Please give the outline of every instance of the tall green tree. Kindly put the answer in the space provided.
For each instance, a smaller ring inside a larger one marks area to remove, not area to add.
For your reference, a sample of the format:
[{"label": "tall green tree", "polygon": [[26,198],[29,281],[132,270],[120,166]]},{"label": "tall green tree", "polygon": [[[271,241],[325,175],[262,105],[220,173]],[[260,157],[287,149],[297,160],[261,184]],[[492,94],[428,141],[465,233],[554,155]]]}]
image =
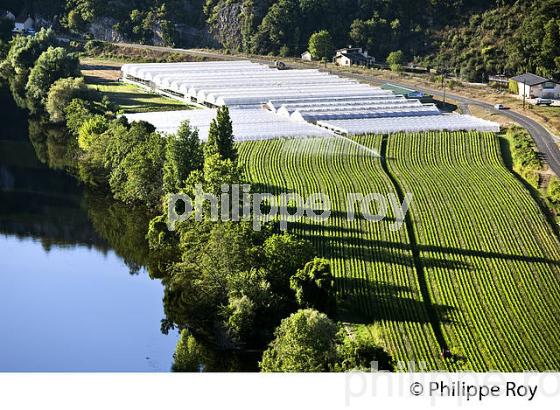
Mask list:
[{"label": "tall green tree", "polygon": [[308,263],[294,275],[290,278],[290,285],[296,296],[296,300],[301,307],[313,308],[328,314],[334,313],[336,305],[334,282],[334,278],[331,273],[330,263],[325,259],[319,258],[315,258]]},{"label": "tall green tree", "polygon": [[183,121],[176,134],[167,136],[166,144],[165,163],[163,173],[164,192],[169,193],[175,192],[184,187],[185,182],[192,171],[201,169],[203,165],[203,153],[197,129],[191,127],[188,121]]},{"label": "tall green tree", "polygon": [[52,29],[43,29],[33,36],[17,36],[11,41],[9,50],[4,60],[0,64],[0,77],[4,78],[8,80],[10,90],[16,104],[21,108],[27,108],[26,91],[26,87],[30,71],[41,54],[50,46],[56,45],[57,41]]},{"label": "tall green tree", "polygon": [[146,136],[144,140],[135,145],[123,159],[111,172],[109,183],[115,199],[131,204],[139,204],[154,208],[159,204],[163,193],[163,174],[165,142],[163,137],[158,132],[152,132]]},{"label": "tall green tree", "polygon": [[308,45],[308,49],[311,54],[315,59],[320,60],[325,59],[329,59],[333,56],[334,52],[334,47],[332,38],[330,34],[327,30],[322,30],[311,35]]},{"label": "tall green tree", "polygon": [[267,278],[276,292],[283,293],[292,293],[290,287],[290,277],[296,273],[299,269],[303,268],[308,261],[312,259],[314,255],[314,251],[310,242],[299,238],[293,235],[285,233],[280,235],[272,235],[266,239],[263,245],[264,255],[266,259]]},{"label": "tall green tree", "polygon": [[560,78],[560,19],[550,19],[546,24],[544,28],[545,33],[542,42],[541,48],[540,63],[541,71],[545,76],[549,76],[557,78]]},{"label": "tall green tree", "polygon": [[237,160],[237,151],[234,142],[234,138],[231,118],[230,117],[228,106],[223,106],[218,109],[216,118],[212,120],[209,130],[207,143],[205,149],[205,155],[208,157],[214,154],[219,154],[222,159],[229,159],[235,164]]},{"label": "tall green tree", "polygon": [[50,120],[55,123],[59,123],[65,121],[65,109],[72,99],[83,97],[86,91],[86,87],[83,78],[61,78],[53,83],[49,90],[46,101],[45,108],[50,117]]}]

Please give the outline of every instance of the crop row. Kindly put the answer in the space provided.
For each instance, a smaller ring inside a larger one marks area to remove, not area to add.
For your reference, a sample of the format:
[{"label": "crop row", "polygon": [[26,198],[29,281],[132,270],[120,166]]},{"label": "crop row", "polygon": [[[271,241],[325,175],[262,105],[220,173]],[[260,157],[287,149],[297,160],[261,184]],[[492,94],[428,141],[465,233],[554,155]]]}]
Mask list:
[{"label": "crop row", "polygon": [[431,133],[427,134],[392,135],[388,139],[387,156],[390,171],[399,182],[403,190],[412,192],[414,197],[411,214],[431,299],[438,309],[445,337],[452,351],[465,358],[467,368],[479,371],[496,370],[504,371],[547,370],[560,368],[560,326],[557,319],[560,313],[560,244],[542,211],[526,189],[502,164],[498,137],[493,134],[463,133]]},{"label": "crop row", "polygon": [[[429,369],[440,368],[444,365],[439,360],[439,351],[419,289],[410,247],[405,230],[391,231],[389,227],[395,215],[382,222],[371,222],[358,217],[352,221],[347,219],[347,193],[377,193],[386,194],[395,192],[390,181],[381,168],[379,159],[370,152],[343,139],[336,138],[300,139],[247,142],[240,145],[240,158],[245,163],[247,176],[256,190],[270,190],[277,194],[284,192],[297,192],[305,197],[318,192],[328,195],[332,203],[331,217],[325,221],[316,221],[305,218],[288,226],[291,231],[308,239],[314,244],[319,255],[330,259],[336,277],[341,309],[338,319],[354,323],[380,324],[385,344],[396,360],[414,360],[426,362]],[[373,142],[377,150],[381,142],[379,137]]]},{"label": "crop row", "polygon": [[380,324],[385,344],[395,359],[424,361],[429,369],[458,368],[439,359],[439,347],[428,317],[427,303],[431,303],[446,343],[459,360],[459,366],[476,371],[496,370],[507,371],[560,369],[560,326],[557,319],[560,315],[560,243],[540,208],[526,189],[502,163],[498,137],[494,134],[444,133],[397,134],[386,137],[385,155],[389,172],[403,192],[412,192],[413,198],[410,214],[419,257],[428,290],[428,300],[423,300],[406,227],[396,232],[389,229],[394,214],[387,220],[375,223],[363,219],[347,220],[347,193],[395,193],[395,187],[383,169],[380,159],[359,145],[380,151],[383,139],[378,136],[356,137],[357,145],[340,138],[246,142],[240,145],[240,158],[246,165],[247,176],[257,190],[277,193],[297,192],[304,196],[319,192],[328,195],[332,203],[332,216],[324,222],[303,219],[289,226],[290,230],[312,241],[320,255],[331,259],[342,307],[338,319],[354,323]]}]

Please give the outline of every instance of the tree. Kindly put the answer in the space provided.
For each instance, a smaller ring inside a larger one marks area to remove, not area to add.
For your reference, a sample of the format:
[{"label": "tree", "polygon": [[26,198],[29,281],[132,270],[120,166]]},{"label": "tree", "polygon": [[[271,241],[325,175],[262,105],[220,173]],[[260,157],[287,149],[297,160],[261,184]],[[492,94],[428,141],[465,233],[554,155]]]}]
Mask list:
[{"label": "tree", "polygon": [[402,71],[402,67],[404,62],[404,55],[402,51],[401,52],[400,50],[389,53],[386,60],[390,67],[391,71],[393,71],[397,72]]},{"label": "tree", "polygon": [[77,9],[71,9],[68,13],[66,20],[67,24],[66,24],[69,30],[75,32],[79,32],[85,29],[87,24],[80,13]]},{"label": "tree", "polygon": [[152,132],[142,141],[135,145],[117,166],[112,169],[109,180],[109,184],[115,198],[129,204],[141,204],[152,208],[159,204],[163,193],[163,168],[165,144],[164,138],[158,133]]},{"label": "tree", "polygon": [[297,312],[283,320],[275,332],[275,337],[263,354],[262,361],[258,364],[263,372],[321,372],[330,370],[334,365],[337,359],[337,347],[336,342],[338,327],[324,314],[312,309],[305,309]]},{"label": "tree", "polygon": [[229,114],[229,110],[227,106],[223,106],[218,109],[216,118],[211,121],[208,135],[208,139],[205,150],[205,155],[208,157],[214,154],[219,154],[222,159],[229,159],[235,163],[237,159],[237,151],[234,145],[234,139],[231,119]]},{"label": "tree", "polygon": [[26,96],[29,108],[32,113],[36,113],[42,110],[45,105],[48,91],[53,83],[60,78],[69,77],[76,77],[80,75],[79,66],[79,60],[75,55],[69,54],[61,47],[56,48],[50,47],[41,54],[30,72],[26,88]]},{"label": "tree", "polygon": [[541,71],[544,75],[549,76],[556,77],[560,76],[560,60],[558,59],[560,56],[560,19],[550,19],[546,24],[544,28],[545,34],[542,42],[540,60]]},{"label": "tree", "polygon": [[326,59],[330,59],[334,53],[334,48],[332,38],[329,32],[325,30],[322,30],[311,35],[309,39],[308,47],[309,51],[313,57],[318,60]]},{"label": "tree", "polygon": [[80,127],[78,133],[78,145],[82,150],[87,152],[91,147],[95,139],[99,138],[109,127],[109,123],[103,116],[99,115],[95,115],[90,118],[86,119]]},{"label": "tree", "polygon": [[355,44],[365,48],[368,50],[370,55],[377,56],[381,56],[386,55],[391,48],[396,45],[391,35],[391,28],[387,20],[376,15],[367,20],[357,19],[351,23],[349,36]]},{"label": "tree", "polygon": [[55,123],[59,123],[65,121],[65,108],[67,107],[71,100],[82,97],[86,90],[83,78],[63,78],[56,81],[50,88],[47,97],[45,108],[50,117],[50,120]]},{"label": "tree", "polygon": [[305,265],[314,255],[314,250],[309,242],[289,234],[284,233],[272,235],[265,240],[263,247],[264,253],[266,260],[267,278],[274,290],[280,293],[290,293],[290,277]]},{"label": "tree", "polygon": [[0,17],[0,45],[2,45],[2,43],[6,43],[11,39],[12,35],[12,31],[14,27],[14,24],[12,20],[8,19],[9,18]]},{"label": "tree", "polygon": [[6,58],[1,64],[3,76],[7,77],[7,71],[12,73],[21,74],[32,68],[36,61],[42,53],[50,47],[56,44],[56,38],[52,29],[45,29],[43,28],[33,36],[16,36],[11,43],[10,49]]},{"label": "tree", "polygon": [[166,142],[166,149],[164,171],[163,176],[164,192],[169,193],[175,192],[184,187],[185,182],[192,171],[201,169],[203,165],[203,154],[197,128],[191,128],[188,120],[181,123],[176,135],[168,135]]},{"label": "tree", "polygon": [[330,264],[326,259],[318,258],[314,258],[313,261],[307,263],[304,268],[297,271],[297,273],[290,278],[290,285],[296,296],[296,301],[302,307],[306,307],[313,308],[328,314],[332,313],[336,306],[334,279],[331,273]]},{"label": "tree", "polygon": [[201,370],[205,357],[205,350],[203,346],[199,344],[191,333],[187,329],[183,329],[180,334],[180,337],[177,343],[175,352],[173,356],[172,372],[196,372]]},{"label": "tree", "polygon": [[299,0],[279,0],[271,5],[253,37],[253,51],[260,54],[278,53],[283,46],[286,54],[294,54],[300,51],[302,47],[301,40],[301,19],[302,15],[299,6]]},{"label": "tree", "polygon": [[39,57],[48,47],[56,44],[56,38],[52,29],[43,29],[33,36],[17,36],[10,42],[10,48],[6,57],[0,64],[0,77],[6,78],[9,83],[9,87],[15,102],[21,108],[27,108],[26,93],[26,87],[30,70],[34,65]]},{"label": "tree", "polygon": [[92,102],[77,98],[73,98],[64,109],[64,113],[66,120],[66,125],[69,130],[77,137],[80,128],[84,121],[93,116],[92,110],[91,103]]}]

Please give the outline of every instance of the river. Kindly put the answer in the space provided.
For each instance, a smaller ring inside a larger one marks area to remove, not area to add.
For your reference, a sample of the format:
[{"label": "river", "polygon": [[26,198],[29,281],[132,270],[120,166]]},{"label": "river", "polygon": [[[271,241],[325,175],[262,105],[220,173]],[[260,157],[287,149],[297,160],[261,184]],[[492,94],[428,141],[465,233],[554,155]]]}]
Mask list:
[{"label": "river", "polygon": [[118,205],[84,190],[73,177],[60,168],[66,159],[55,133],[42,132],[41,123],[28,121],[25,111],[17,109],[5,89],[0,89],[0,234],[0,371],[87,371],[170,372],[177,335],[175,330],[164,336],[160,330],[160,322],[164,317],[162,300],[163,288],[160,281],[151,279],[142,266],[142,256],[145,222]]}]

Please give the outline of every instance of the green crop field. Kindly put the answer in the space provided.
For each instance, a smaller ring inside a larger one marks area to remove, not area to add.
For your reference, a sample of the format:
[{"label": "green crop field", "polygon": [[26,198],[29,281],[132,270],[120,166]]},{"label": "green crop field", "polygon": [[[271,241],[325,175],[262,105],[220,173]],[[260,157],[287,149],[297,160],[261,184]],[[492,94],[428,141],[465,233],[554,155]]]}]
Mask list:
[{"label": "green crop field", "polygon": [[[295,191],[305,196],[315,192],[323,192],[331,198],[333,214],[329,220],[321,222],[304,219],[289,226],[291,231],[311,240],[319,253],[332,261],[341,303],[338,319],[359,326],[379,329],[384,344],[396,360],[425,361],[427,369],[518,370],[560,369],[560,284],[560,244],[541,210],[523,185],[502,163],[498,136],[491,134],[463,133],[436,133],[359,137],[356,141],[381,153],[384,161],[366,149],[341,138],[260,141],[240,143],[240,157],[255,191],[280,193]],[[397,232],[389,230],[395,215],[382,222],[369,222],[361,218],[348,222],[346,195],[352,192],[389,194],[412,192],[413,199],[407,223]],[[439,356],[441,349],[449,347],[457,361],[442,361]]]}]

